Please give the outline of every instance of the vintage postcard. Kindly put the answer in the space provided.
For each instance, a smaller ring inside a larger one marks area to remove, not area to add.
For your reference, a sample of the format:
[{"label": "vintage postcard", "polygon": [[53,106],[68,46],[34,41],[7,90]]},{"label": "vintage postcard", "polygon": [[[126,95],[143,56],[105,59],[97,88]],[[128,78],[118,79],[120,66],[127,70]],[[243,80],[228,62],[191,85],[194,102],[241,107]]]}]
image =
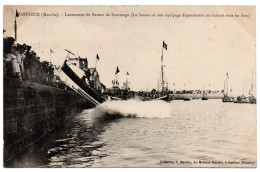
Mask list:
[{"label": "vintage postcard", "polygon": [[257,168],[256,62],[256,6],[235,5],[223,6],[186,6],[156,5],[94,6],[7,5],[3,6],[3,55],[4,111],[3,115],[4,129],[4,168],[30,167],[52,168],[119,167],[172,167]]}]

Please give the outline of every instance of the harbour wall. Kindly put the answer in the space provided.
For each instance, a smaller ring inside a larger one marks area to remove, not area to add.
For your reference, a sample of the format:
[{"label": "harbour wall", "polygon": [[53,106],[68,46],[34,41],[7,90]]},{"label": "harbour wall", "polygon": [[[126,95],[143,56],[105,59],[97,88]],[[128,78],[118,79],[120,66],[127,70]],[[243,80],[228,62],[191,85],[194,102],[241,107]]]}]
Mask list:
[{"label": "harbour wall", "polygon": [[92,105],[74,92],[54,87],[16,79],[8,78],[4,77],[4,82],[4,155],[4,166],[7,167],[9,162],[17,155],[36,142],[53,131],[66,119],[80,111],[83,108],[90,108],[94,105]]}]

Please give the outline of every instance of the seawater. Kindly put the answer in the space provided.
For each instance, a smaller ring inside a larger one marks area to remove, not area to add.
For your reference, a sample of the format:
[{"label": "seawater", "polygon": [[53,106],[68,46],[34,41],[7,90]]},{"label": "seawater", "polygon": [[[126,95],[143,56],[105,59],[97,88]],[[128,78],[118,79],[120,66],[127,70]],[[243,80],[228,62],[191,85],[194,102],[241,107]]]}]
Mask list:
[{"label": "seawater", "polygon": [[[30,160],[27,155],[27,161],[35,163],[27,163],[28,166],[47,167],[235,167],[255,167],[257,163],[256,140],[256,105],[252,104],[245,104],[223,103],[220,99],[204,101],[200,100],[183,101],[179,100],[168,103],[160,100],[148,101],[131,100],[123,101],[108,101],[100,105],[93,109],[85,110],[80,113],[75,115],[65,123],[63,128],[54,133],[41,149],[37,161]],[[248,162],[249,164],[242,164],[242,162]],[[23,157],[24,164],[26,162]]]}]

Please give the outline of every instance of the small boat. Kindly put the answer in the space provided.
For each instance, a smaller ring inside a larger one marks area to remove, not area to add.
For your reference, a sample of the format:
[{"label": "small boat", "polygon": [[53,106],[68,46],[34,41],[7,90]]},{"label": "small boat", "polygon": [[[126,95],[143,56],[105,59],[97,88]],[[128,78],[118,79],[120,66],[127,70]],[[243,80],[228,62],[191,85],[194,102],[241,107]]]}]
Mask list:
[{"label": "small boat", "polygon": [[115,96],[110,96],[111,100],[122,100],[122,98],[114,97]]},{"label": "small boat", "polygon": [[256,99],[252,94],[249,98],[251,104],[256,104]]},{"label": "small boat", "polygon": [[155,100],[163,100],[169,102],[170,102],[170,98],[169,95],[165,95],[165,96],[160,97]]},{"label": "small boat", "polygon": [[204,95],[201,99],[202,100],[208,100],[208,97],[207,99]]},{"label": "small boat", "polygon": [[250,101],[249,97],[247,97],[243,95],[242,96],[238,96],[236,100],[235,99],[234,103],[249,104],[250,102]]},{"label": "small boat", "polygon": [[192,99],[187,97],[182,100],[184,101],[190,101]]},{"label": "small boat", "polygon": [[234,102],[234,98],[233,97],[225,96],[222,98],[222,102]]},{"label": "small boat", "polygon": [[201,99],[202,100],[208,100],[207,96],[206,98],[206,93],[204,89],[204,84],[203,86],[203,95]]}]

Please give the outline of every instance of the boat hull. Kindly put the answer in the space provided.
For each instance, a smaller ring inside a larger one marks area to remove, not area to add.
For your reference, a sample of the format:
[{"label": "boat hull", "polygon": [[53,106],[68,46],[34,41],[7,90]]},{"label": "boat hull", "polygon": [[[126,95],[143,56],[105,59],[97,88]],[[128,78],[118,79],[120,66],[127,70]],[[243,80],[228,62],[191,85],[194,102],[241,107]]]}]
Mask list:
[{"label": "boat hull", "polygon": [[200,98],[203,100],[208,100],[208,98],[204,97]]},{"label": "boat hull", "polygon": [[184,98],[183,101],[190,101],[192,99],[188,98]]},{"label": "boat hull", "polygon": [[222,97],[222,102],[234,102],[234,99],[231,97],[224,97],[223,99]]},{"label": "boat hull", "polygon": [[69,66],[66,61],[65,61],[62,67],[62,71],[74,82],[92,98],[98,102],[98,103],[102,103],[107,100],[95,90],[88,85],[87,84],[87,83],[80,78]]},{"label": "boat hull", "polygon": [[234,101],[234,103],[246,104],[250,104],[252,102],[248,101]]},{"label": "boat hull", "polygon": [[156,99],[157,100],[161,100],[165,101],[170,102],[170,99],[168,95],[167,96],[163,96]]}]

